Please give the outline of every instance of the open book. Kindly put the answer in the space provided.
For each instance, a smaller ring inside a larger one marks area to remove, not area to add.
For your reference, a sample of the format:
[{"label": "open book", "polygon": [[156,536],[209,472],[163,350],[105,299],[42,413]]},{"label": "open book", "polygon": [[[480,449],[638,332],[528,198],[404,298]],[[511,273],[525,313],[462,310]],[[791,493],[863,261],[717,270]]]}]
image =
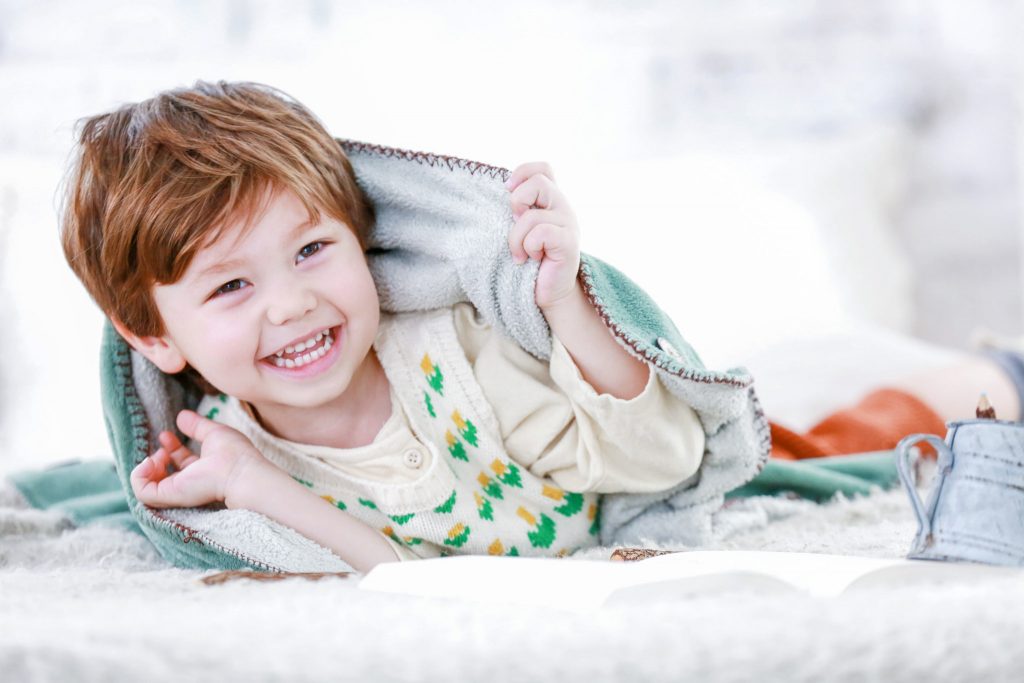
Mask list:
[{"label": "open book", "polygon": [[487,602],[569,608],[591,608],[615,604],[631,604],[723,592],[803,591],[817,597],[831,597],[856,589],[918,584],[924,582],[970,580],[993,576],[1020,576],[1023,569],[961,563],[788,552],[752,551],[693,551],[668,553],[637,562],[514,557],[464,556],[379,564],[360,581],[360,589],[423,596],[456,598]]}]

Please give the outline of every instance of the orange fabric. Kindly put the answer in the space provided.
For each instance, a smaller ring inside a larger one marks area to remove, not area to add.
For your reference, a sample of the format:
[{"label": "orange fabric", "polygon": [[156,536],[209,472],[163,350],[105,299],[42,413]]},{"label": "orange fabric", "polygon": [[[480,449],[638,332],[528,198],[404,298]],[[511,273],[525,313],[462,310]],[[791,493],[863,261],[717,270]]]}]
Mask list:
[{"label": "orange fabric", "polygon": [[[832,413],[805,434],[799,434],[775,423],[770,423],[772,440],[772,457],[791,460],[889,449],[894,448],[901,438],[912,433],[932,433],[943,437],[946,431],[943,419],[932,409],[918,398],[904,391],[893,389],[880,389],[869,394],[854,406]],[[922,452],[927,450],[922,443]]]}]

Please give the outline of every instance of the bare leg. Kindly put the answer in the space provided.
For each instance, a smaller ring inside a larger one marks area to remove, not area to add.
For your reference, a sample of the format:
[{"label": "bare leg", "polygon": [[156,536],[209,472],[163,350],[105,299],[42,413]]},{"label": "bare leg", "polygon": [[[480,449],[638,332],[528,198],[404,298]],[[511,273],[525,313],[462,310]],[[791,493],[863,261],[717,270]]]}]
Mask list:
[{"label": "bare leg", "polygon": [[986,393],[999,419],[1017,420],[1020,413],[1020,401],[1013,383],[995,362],[980,356],[966,356],[964,360],[953,365],[938,368],[907,376],[886,385],[911,393],[931,407],[946,421],[974,418],[979,394]]}]

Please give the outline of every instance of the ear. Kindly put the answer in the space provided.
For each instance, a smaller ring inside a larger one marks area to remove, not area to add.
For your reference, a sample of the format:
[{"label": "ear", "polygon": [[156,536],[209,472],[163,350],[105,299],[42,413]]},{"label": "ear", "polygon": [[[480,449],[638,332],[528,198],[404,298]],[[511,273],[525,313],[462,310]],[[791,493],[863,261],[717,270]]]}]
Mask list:
[{"label": "ear", "polygon": [[127,330],[123,324],[111,318],[111,323],[119,334],[136,350],[165,373],[172,374],[179,372],[186,367],[187,361],[174,342],[167,337],[160,337],[150,336],[140,337]]}]

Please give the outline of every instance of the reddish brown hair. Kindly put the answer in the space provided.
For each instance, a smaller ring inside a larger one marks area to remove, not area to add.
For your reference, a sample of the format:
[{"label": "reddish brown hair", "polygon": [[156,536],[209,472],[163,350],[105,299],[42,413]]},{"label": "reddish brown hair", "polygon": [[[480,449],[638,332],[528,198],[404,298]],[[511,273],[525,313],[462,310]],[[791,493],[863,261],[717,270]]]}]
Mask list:
[{"label": "reddish brown hair", "polygon": [[373,221],[372,208],[355,182],[352,168],[340,145],[311,112],[284,92],[259,83],[197,82],[191,87],[165,91],[147,100],[78,121],[78,151],[66,175],[61,230],[62,247],[69,264],[104,313],[138,336],[159,336],[166,332],[151,293],[154,284],[171,284],[181,278],[199,249],[216,238],[224,228],[238,220],[250,227],[267,188],[294,190],[315,222],[320,220],[320,210],[349,225],[363,246]]}]

